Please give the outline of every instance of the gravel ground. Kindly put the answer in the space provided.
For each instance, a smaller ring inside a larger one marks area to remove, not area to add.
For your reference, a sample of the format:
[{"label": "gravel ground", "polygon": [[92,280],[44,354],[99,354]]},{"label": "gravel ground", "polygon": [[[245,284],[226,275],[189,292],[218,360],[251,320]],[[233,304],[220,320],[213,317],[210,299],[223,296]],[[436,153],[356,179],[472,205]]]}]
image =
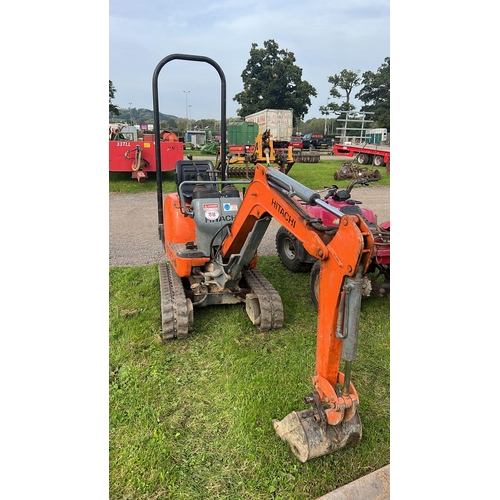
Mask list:
[{"label": "gravel ground", "polygon": [[[109,193],[109,267],[116,267],[148,265],[164,262],[165,258],[163,247],[158,237],[158,216],[156,192],[145,192],[147,193],[127,194]],[[351,194],[352,198],[363,202],[362,207],[370,208],[377,214],[379,223],[390,220],[390,186],[373,186],[354,188]],[[276,255],[274,238],[279,225],[274,219],[270,225],[263,240],[260,245],[258,251],[262,255]],[[323,198],[324,191],[318,191]]]}]

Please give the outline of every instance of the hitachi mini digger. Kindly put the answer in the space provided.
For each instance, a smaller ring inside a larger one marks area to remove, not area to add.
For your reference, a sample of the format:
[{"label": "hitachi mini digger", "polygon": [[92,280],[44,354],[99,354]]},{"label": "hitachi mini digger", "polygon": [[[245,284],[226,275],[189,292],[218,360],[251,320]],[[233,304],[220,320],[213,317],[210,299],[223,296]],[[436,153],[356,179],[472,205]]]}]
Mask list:
[{"label": "hitachi mini digger", "polygon": [[[193,161],[192,157],[177,162],[175,172],[177,192],[162,196],[158,85],[160,70],[173,59],[209,63],[221,77],[221,138],[226,138],[226,78],[219,65],[209,57],[183,54],[172,54],[159,61],[153,75],[154,124],[157,170],[158,229],[168,262],[159,265],[163,341],[185,338],[194,325],[196,308],[226,304],[244,304],[251,322],[262,332],[281,328],[285,319],[280,295],[257,268],[257,249],[273,217],[300,241],[308,253],[320,261],[316,363],[312,392],[304,399],[311,408],[292,412],[282,420],[274,420],[273,425],[278,436],[289,443],[293,452],[301,462],[330,453],[361,440],[362,428],[357,408],[360,399],[351,380],[351,364],[356,358],[361,300],[374,245],[372,233],[359,215],[346,215],[322,200],[318,194],[276,169],[257,164],[253,180],[231,181],[227,179],[229,160],[226,156],[226,141],[222,139],[220,167],[217,171],[211,161]],[[314,217],[304,208],[304,204],[317,205],[341,219],[339,226],[324,226],[322,219]],[[234,184],[242,184],[242,196]],[[344,372],[340,371],[341,359],[345,362]]]}]

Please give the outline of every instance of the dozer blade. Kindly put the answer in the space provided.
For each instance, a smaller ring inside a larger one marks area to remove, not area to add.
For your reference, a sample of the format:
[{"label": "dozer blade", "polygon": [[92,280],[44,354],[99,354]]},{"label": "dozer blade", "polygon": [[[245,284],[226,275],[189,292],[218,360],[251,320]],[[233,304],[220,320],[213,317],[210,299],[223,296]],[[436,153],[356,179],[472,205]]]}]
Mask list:
[{"label": "dozer blade", "polygon": [[293,411],[282,420],[272,420],[275,431],[280,438],[289,443],[292,451],[297,457],[302,462],[335,452],[348,445],[358,443],[362,436],[362,428],[360,418],[357,410],[350,420],[334,425],[324,424],[312,408],[298,412]]}]

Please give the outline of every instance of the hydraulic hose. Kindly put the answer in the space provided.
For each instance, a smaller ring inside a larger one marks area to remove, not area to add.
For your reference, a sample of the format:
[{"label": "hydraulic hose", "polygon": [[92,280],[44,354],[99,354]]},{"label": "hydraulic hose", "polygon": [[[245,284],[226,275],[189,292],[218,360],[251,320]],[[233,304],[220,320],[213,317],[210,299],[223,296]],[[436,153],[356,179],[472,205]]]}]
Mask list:
[{"label": "hydraulic hose", "polygon": [[312,205],[318,205],[327,211],[339,217],[346,215],[339,210],[320,199],[320,194],[305,186],[278,170],[268,168],[267,173],[268,178],[278,186],[287,191],[289,196],[296,196],[298,197],[307,204]]}]

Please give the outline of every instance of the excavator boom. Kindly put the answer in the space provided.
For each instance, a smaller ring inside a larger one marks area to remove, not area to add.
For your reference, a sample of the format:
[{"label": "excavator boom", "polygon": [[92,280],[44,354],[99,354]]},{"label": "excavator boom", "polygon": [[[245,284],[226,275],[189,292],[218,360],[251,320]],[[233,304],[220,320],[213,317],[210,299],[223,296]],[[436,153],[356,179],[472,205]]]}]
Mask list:
[{"label": "excavator boom", "polygon": [[[365,285],[364,276],[368,268],[373,250],[373,235],[362,217],[347,215],[326,204],[322,207],[341,217],[340,227],[333,232],[311,216],[294,197],[313,205],[321,203],[319,195],[275,169],[268,169],[257,163],[254,181],[250,184],[228,234],[222,243],[220,253],[225,261],[233,260],[234,270],[243,267],[253,256],[260,239],[253,243],[250,254],[246,255],[245,246],[259,223],[274,218],[289,230],[304,246],[309,253],[321,261],[319,282],[316,367],[313,379],[314,391],[307,399],[313,408],[299,412],[294,412],[281,421],[275,420],[274,425],[277,434],[289,443],[296,456],[303,461],[329,453],[361,439],[361,424],[356,408],[359,403],[359,397],[350,379],[351,364],[356,358],[357,339],[362,290]],[[346,363],[346,373],[340,372],[341,359]]]}]

